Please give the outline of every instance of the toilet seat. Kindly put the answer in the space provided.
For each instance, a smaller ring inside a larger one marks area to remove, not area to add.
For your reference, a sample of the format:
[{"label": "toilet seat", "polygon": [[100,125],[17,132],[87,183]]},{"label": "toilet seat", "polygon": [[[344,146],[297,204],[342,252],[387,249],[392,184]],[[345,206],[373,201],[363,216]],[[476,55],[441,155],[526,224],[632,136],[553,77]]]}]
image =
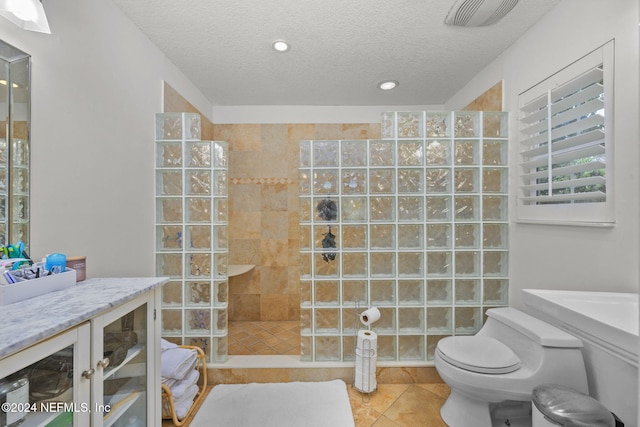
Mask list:
[{"label": "toilet seat", "polygon": [[516,371],[520,368],[520,360],[511,349],[496,339],[486,336],[457,336],[453,337],[446,337],[439,341],[436,350],[439,356],[448,363],[459,368],[478,373],[489,374],[504,374]]}]

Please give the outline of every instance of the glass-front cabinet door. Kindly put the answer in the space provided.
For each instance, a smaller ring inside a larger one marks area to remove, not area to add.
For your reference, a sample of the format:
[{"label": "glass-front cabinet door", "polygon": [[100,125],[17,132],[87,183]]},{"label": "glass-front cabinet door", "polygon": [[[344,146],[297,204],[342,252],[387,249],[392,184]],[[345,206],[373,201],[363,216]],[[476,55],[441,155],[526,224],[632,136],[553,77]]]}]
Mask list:
[{"label": "glass-front cabinet door", "polygon": [[6,358],[0,366],[0,426],[20,427],[53,426],[88,426],[92,409],[90,398],[90,356],[87,344],[90,340],[90,325],[86,323]]},{"label": "glass-front cabinet door", "polygon": [[96,370],[93,384],[94,410],[92,426],[141,427],[149,425],[150,417],[148,411],[149,370],[147,354],[149,350],[149,310],[146,299],[138,299],[122,306],[101,317],[92,320],[93,332],[92,359]]}]

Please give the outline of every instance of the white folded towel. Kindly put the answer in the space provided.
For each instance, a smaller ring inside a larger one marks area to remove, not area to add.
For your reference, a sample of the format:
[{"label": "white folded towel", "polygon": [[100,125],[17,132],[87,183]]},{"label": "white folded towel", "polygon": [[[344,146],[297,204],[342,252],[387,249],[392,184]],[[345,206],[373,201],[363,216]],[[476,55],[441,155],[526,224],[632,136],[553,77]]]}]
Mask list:
[{"label": "white folded towel", "polygon": [[161,373],[162,377],[180,380],[184,379],[197,365],[197,354],[196,350],[177,347],[165,350],[161,352]]},{"label": "white folded towel", "polygon": [[178,400],[174,400],[174,406],[177,418],[181,419],[185,418],[194,402],[195,397],[199,390],[198,385],[190,385],[185,391],[182,397]]},{"label": "white folded towel", "polygon": [[199,371],[194,369],[191,373],[186,376],[185,379],[179,381],[174,379],[167,379],[163,378],[162,383],[166,385],[170,388],[174,400],[181,398],[185,392],[191,385],[196,384],[198,380],[200,375]]},{"label": "white folded towel", "polygon": [[162,351],[173,348],[176,348],[178,345],[174,343],[168,341],[163,338],[161,338],[161,349]]}]

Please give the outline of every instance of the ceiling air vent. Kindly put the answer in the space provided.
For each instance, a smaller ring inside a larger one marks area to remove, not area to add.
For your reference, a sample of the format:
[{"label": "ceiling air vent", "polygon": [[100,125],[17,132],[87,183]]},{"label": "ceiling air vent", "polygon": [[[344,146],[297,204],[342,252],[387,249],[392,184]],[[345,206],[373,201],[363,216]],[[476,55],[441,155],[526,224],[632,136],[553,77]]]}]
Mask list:
[{"label": "ceiling air vent", "polygon": [[519,0],[456,0],[445,19],[445,23],[451,25],[469,27],[485,26],[493,24],[500,20],[512,10]]}]

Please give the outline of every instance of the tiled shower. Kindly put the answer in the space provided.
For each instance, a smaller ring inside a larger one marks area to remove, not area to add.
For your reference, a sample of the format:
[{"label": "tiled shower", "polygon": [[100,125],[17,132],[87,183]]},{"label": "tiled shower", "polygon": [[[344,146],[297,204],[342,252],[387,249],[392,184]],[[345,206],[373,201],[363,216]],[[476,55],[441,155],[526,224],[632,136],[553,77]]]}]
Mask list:
[{"label": "tiled shower", "polygon": [[300,210],[301,356],[304,361],[354,361],[355,334],[360,327],[357,314],[370,306],[378,306],[382,318],[371,327],[378,335],[378,361],[431,361],[438,340],[447,335],[475,334],[481,326],[486,308],[508,305],[508,275],[507,152],[508,142],[507,113],[463,111],[385,112],[382,122],[382,140],[308,140],[300,142],[299,194]]}]

